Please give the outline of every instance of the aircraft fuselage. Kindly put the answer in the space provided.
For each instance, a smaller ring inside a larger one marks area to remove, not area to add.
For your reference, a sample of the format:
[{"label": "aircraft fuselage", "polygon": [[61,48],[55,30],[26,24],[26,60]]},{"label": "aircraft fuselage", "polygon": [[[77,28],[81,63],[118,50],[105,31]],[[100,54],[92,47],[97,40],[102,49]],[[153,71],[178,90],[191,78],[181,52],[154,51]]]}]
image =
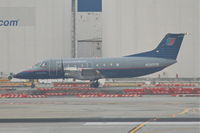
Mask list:
[{"label": "aircraft fuselage", "polygon": [[23,71],[19,73],[14,76],[15,78],[30,79],[50,79],[69,78],[74,78],[64,73],[66,69],[75,69],[80,71],[84,69],[97,70],[101,75],[100,77],[94,76],[81,76],[73,77],[77,79],[86,80],[94,80],[102,78],[125,78],[136,77],[145,75],[153,73],[161,70],[168,66],[173,64],[176,63],[176,60],[170,59],[157,58],[147,57],[121,57],[117,58],[84,58],[66,59],[62,59],[46,60],[42,62],[37,65],[33,66],[33,68]]}]

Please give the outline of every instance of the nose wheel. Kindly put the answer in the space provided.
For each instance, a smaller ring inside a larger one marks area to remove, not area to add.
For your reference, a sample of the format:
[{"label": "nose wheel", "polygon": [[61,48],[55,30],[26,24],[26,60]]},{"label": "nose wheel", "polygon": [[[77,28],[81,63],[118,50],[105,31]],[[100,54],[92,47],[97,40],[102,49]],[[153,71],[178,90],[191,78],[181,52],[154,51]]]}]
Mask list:
[{"label": "nose wheel", "polygon": [[93,80],[95,81],[91,81],[90,86],[90,87],[94,88],[98,88],[100,84],[98,81],[99,80]]},{"label": "nose wheel", "polygon": [[8,78],[8,80],[12,80],[13,76],[9,75]]},{"label": "nose wheel", "polygon": [[12,80],[14,74],[12,73],[10,73],[8,77],[8,80]]}]

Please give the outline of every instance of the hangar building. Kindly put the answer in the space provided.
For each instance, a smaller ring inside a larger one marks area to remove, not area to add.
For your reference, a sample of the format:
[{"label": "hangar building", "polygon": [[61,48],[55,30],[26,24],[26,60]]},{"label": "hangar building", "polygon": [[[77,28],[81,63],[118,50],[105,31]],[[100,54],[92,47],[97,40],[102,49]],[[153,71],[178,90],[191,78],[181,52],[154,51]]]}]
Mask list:
[{"label": "hangar building", "polygon": [[[0,72],[7,73],[14,72],[14,73],[27,68],[40,61],[45,59],[62,58],[68,58],[72,57],[73,47],[73,24],[75,24],[76,46],[76,56],[79,57],[88,52],[81,52],[83,44],[87,44],[91,49],[94,43],[100,51],[98,55],[104,57],[113,57],[122,56],[154,49],[167,32],[186,32],[191,33],[185,37],[183,44],[178,57],[178,63],[159,73],[165,77],[173,77],[177,74],[181,77],[200,77],[200,45],[199,40],[200,4],[199,0],[101,0],[94,0],[101,4],[102,8],[100,11],[79,11],[80,5],[78,4],[78,0],[75,0],[75,22],[73,19],[73,0],[0,0],[0,68]],[[151,75],[156,76],[157,74]]]}]

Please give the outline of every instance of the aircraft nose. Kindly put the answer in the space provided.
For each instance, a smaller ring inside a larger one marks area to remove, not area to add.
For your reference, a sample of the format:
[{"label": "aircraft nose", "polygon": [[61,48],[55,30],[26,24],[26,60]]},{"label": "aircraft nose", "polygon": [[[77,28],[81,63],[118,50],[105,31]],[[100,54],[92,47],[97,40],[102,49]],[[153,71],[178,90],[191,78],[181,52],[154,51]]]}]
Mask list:
[{"label": "aircraft nose", "polygon": [[15,78],[22,78],[23,77],[23,73],[21,72],[19,73],[18,73],[12,76]]},{"label": "aircraft nose", "polygon": [[20,72],[12,76],[15,78],[22,79],[28,79],[33,76],[32,72],[26,71],[22,71],[24,72]]}]

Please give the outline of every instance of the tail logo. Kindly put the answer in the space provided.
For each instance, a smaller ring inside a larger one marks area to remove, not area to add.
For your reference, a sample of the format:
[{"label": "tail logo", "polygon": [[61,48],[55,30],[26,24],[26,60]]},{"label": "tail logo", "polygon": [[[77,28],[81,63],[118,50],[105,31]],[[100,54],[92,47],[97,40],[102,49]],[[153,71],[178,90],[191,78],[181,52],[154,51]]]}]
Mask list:
[{"label": "tail logo", "polygon": [[165,44],[168,46],[173,46],[175,42],[176,38],[169,38],[167,39]]}]

